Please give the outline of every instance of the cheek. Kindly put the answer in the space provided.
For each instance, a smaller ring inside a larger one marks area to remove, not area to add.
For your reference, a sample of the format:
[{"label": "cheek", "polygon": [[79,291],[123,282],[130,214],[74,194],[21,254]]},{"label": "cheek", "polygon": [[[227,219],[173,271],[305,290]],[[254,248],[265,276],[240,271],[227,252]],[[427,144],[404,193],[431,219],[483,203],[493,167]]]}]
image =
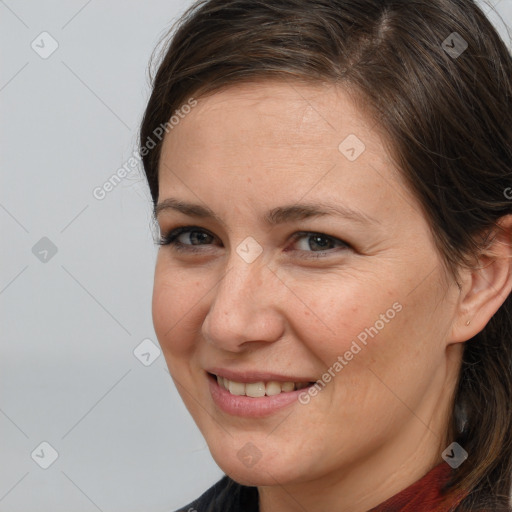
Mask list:
[{"label": "cheek", "polygon": [[[319,279],[312,287],[295,283],[294,290],[298,296],[306,298],[301,316],[296,314],[294,327],[302,343],[318,362],[318,368],[328,393],[335,393],[331,398],[343,406],[338,408],[356,416],[366,406],[375,411],[382,410],[390,400],[393,406],[400,406],[382,380],[392,389],[401,388],[404,382],[409,382],[408,389],[403,391],[405,396],[415,401],[415,382],[428,381],[427,375],[435,370],[436,361],[443,355],[439,325],[443,323],[438,317],[438,325],[432,327],[432,311],[434,307],[425,295],[431,296],[432,290],[422,290],[423,300],[418,300],[418,296],[410,293],[411,289],[406,281],[399,282],[385,281],[381,278],[336,279],[332,276],[324,281]],[[323,402],[327,406],[332,405],[331,400]]]},{"label": "cheek", "polygon": [[304,305],[300,314],[288,319],[296,325],[296,330],[304,344],[308,345],[313,352],[317,354],[327,368],[334,363],[338,356],[342,356],[347,352],[348,359],[364,359],[364,350],[375,345],[387,335],[403,313],[400,301],[400,291],[388,283],[383,283],[380,276],[360,276],[354,277],[326,275],[321,278],[302,283],[297,281],[290,285],[297,297],[302,298]]},{"label": "cheek", "polygon": [[152,300],[152,315],[155,332],[163,351],[178,357],[183,357],[190,353],[193,348],[193,340],[192,333],[197,331],[197,316],[201,308],[201,300],[206,297],[209,288],[204,280],[198,279],[197,274],[192,278],[188,273],[171,268],[158,261],[156,266]]}]

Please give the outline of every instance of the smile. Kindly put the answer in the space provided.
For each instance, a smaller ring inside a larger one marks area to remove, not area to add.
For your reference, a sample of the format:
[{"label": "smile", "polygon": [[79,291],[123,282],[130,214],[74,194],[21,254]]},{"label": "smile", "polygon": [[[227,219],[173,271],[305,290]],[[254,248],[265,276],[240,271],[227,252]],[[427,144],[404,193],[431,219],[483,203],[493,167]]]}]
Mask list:
[{"label": "smile", "polygon": [[305,389],[314,384],[314,382],[305,382],[250,379],[254,382],[243,382],[231,380],[208,372],[207,375],[210,394],[213,401],[220,410],[230,415],[249,418],[263,418],[297,402],[300,394],[305,392]]},{"label": "smile", "polygon": [[280,382],[276,381],[262,382],[264,381],[247,383],[233,381],[223,377],[216,376],[217,381],[220,386],[227,390],[230,394],[238,396],[246,396],[256,398],[266,396],[274,396],[283,393],[303,389],[312,383],[305,382]]}]

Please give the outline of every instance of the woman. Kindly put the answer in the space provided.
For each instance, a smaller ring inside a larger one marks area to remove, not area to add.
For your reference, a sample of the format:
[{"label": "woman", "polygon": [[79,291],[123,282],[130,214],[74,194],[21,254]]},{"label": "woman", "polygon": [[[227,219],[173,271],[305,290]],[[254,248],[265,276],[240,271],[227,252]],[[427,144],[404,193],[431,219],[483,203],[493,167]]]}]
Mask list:
[{"label": "woman", "polygon": [[141,128],[141,153],[161,236],[154,281],[153,322],[173,380],[225,477],[183,510],[212,511],[488,511],[509,510],[512,464],[512,390],[511,254],[512,88],[512,60],[503,42],[478,7],[471,0],[203,0],[190,8],[179,23],[159,67]]}]

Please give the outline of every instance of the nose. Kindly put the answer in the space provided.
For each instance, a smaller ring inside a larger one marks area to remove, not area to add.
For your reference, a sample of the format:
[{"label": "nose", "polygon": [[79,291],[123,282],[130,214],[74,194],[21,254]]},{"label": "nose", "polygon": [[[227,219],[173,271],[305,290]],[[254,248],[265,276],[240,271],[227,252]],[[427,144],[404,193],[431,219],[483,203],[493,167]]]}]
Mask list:
[{"label": "nose", "polygon": [[251,263],[244,262],[238,255],[234,254],[224,276],[213,290],[210,306],[202,325],[202,333],[206,341],[223,350],[233,352],[241,352],[253,347],[257,344],[275,342],[284,335],[285,320],[281,308],[284,285],[268,267],[262,262],[257,260]]}]

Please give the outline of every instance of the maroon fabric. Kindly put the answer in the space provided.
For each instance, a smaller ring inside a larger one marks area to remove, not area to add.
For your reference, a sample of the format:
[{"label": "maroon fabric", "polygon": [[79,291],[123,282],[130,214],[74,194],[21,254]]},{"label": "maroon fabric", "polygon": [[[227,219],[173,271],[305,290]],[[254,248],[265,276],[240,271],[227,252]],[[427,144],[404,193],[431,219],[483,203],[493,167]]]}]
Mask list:
[{"label": "maroon fabric", "polygon": [[445,497],[441,495],[441,489],[444,483],[449,479],[452,469],[447,463],[443,462],[434,468],[419,480],[373,509],[368,512],[448,512],[461,502],[464,497],[464,493],[460,493],[446,502]]}]

